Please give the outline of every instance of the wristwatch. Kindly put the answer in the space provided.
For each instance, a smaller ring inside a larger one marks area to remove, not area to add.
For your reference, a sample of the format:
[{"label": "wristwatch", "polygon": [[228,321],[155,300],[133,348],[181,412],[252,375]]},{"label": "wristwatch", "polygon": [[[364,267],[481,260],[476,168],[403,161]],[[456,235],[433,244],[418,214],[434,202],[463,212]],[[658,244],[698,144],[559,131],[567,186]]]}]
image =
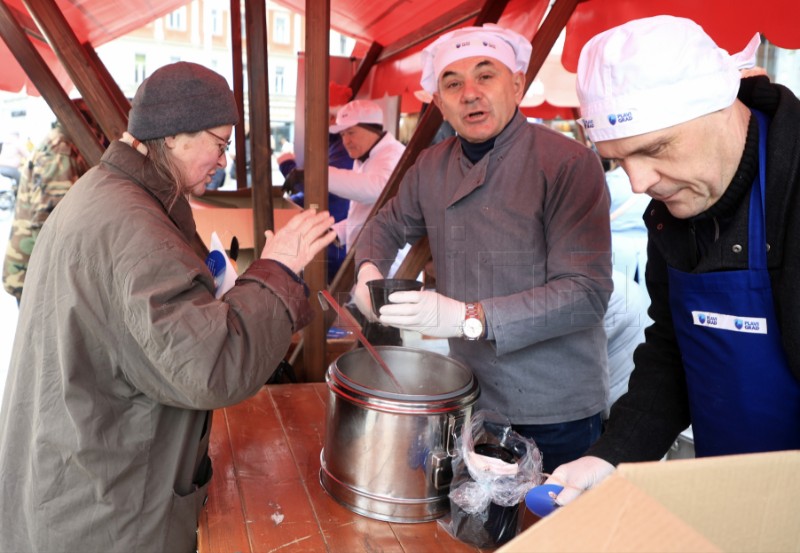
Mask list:
[{"label": "wristwatch", "polygon": [[478,303],[466,303],[465,318],[462,327],[463,337],[468,340],[478,340],[484,335],[484,325],[482,315],[482,306]]}]

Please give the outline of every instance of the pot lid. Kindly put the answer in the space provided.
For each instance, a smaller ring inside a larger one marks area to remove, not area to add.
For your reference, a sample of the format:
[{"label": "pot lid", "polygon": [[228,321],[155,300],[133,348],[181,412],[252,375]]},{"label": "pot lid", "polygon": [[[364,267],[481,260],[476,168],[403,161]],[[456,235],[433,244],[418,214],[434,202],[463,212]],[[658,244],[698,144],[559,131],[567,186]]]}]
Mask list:
[{"label": "pot lid", "polygon": [[421,401],[445,400],[460,397],[471,392],[476,384],[473,374],[470,369],[454,359],[434,352],[413,348],[394,346],[376,346],[376,349],[391,370],[402,389],[398,390],[396,385],[372,358],[367,350],[361,348],[345,353],[332,363],[329,372],[339,385],[381,398]]}]

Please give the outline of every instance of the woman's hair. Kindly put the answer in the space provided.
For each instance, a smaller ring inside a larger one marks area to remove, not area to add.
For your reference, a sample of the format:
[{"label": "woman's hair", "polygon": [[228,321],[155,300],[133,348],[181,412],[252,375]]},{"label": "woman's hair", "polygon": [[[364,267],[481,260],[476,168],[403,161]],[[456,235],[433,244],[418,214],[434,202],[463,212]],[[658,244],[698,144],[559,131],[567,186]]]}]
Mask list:
[{"label": "woman's hair", "polygon": [[168,182],[172,183],[174,187],[171,195],[167,198],[166,207],[169,212],[180,196],[186,192],[183,189],[185,180],[183,173],[175,162],[166,144],[164,137],[141,141],[148,149],[147,156],[153,164],[159,176]]}]

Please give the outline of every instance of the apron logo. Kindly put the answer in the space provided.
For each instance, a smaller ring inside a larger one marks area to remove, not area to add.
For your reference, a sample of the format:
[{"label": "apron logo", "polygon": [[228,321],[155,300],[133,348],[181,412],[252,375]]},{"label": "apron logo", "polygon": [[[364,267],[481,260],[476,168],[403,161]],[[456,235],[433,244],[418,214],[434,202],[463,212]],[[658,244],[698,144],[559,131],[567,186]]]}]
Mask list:
[{"label": "apron logo", "polygon": [[692,311],[692,316],[694,325],[704,327],[716,328],[722,330],[755,334],[767,334],[767,323],[766,318],[745,317],[700,311]]}]

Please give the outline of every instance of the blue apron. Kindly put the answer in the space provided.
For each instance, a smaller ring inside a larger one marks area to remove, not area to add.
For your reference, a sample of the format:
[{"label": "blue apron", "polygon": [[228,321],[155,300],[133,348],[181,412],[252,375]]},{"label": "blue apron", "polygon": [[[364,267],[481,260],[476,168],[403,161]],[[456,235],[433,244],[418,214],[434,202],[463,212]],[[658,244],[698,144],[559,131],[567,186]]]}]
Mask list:
[{"label": "blue apron", "polygon": [[686,375],[696,456],[706,456],[784,450],[800,448],[800,383],[792,374],[782,345],[767,268],[764,203],[767,120],[763,114],[753,111],[759,122],[759,173],[752,186],[749,210],[749,269],[698,274],[685,273],[669,267],[670,304],[675,331]]}]

